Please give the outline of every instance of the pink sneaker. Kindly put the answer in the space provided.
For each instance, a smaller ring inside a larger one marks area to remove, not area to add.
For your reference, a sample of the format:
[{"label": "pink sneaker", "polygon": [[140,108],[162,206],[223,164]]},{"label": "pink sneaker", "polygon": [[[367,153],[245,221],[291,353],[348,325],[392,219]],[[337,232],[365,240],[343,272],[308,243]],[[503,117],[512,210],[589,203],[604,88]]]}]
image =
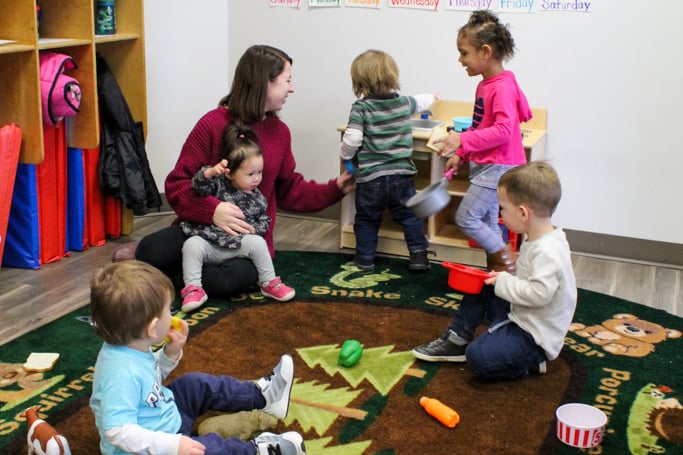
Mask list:
[{"label": "pink sneaker", "polygon": [[295,290],[282,283],[280,277],[275,277],[266,284],[261,286],[261,292],[264,296],[272,298],[279,301],[287,301],[292,299],[295,295]]},{"label": "pink sneaker", "polygon": [[183,298],[183,302],[180,310],[186,313],[193,311],[201,306],[209,298],[205,292],[201,287],[193,285],[189,285],[181,290],[181,297]]}]

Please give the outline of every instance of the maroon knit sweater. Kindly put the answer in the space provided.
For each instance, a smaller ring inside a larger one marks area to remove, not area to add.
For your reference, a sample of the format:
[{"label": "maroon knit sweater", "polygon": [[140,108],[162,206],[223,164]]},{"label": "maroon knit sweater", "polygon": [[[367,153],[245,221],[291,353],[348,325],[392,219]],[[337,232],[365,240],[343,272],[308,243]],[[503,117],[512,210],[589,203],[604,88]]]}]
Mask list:
[{"label": "maroon knit sweater", "polygon": [[[259,187],[268,202],[268,215],[273,219],[265,236],[272,257],[274,256],[273,233],[278,207],[286,211],[303,212],[312,212],[319,211],[342,199],[344,194],[338,189],[335,178],[324,184],[304,180],[301,174],[295,171],[296,164],[291,148],[291,133],[286,124],[277,118],[270,116],[260,122],[249,125],[256,132],[264,157],[263,179]],[[216,206],[222,201],[211,196],[201,197],[195,195],[191,187],[191,179],[202,166],[212,166],[220,161],[222,134],[230,119],[229,111],[224,107],[219,107],[204,115],[197,123],[184,143],[176,165],[166,178],[165,185],[165,192],[169,203],[179,217],[176,222],[183,219],[202,224],[211,224]]]}]

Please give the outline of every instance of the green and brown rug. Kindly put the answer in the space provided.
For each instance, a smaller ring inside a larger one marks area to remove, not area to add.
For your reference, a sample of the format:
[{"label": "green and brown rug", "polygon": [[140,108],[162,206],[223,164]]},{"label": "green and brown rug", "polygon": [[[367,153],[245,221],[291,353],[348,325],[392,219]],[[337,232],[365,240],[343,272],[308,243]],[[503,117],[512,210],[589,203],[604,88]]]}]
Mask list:
[{"label": "green and brown rug", "polygon": [[[275,303],[256,292],[227,300],[210,299],[199,311],[184,316],[192,328],[182,363],[170,379],[189,371],[203,371],[253,380],[269,372],[283,353],[290,353],[295,359],[295,383],[288,417],[274,431],[296,430],[304,435],[309,455],[400,454],[569,454],[582,452],[564,445],[556,439],[554,410],[562,403],[578,401],[600,407],[609,418],[603,445],[583,452],[594,454],[683,454],[683,320],[664,312],[600,294],[580,290],[578,308],[561,357],[548,365],[548,373],[511,382],[484,382],[473,377],[466,364],[432,364],[414,360],[411,349],[442,334],[462,296],[447,286],[447,270],[437,265],[426,275],[409,274],[406,260],[380,258],[375,274],[361,274],[353,265],[351,256],[323,253],[278,252],[275,269],[298,294],[291,303]],[[86,307],[0,347],[0,454],[25,453],[26,424],[20,414],[28,405],[42,405],[42,416],[68,438],[73,454],[98,454],[98,438],[87,402],[91,386],[93,366],[101,343],[85,321],[88,311]],[[435,397],[459,412],[461,423],[453,429],[443,426],[419,407],[420,396]],[[62,356],[53,370],[40,374],[27,374],[21,367],[30,352],[59,352]],[[341,344],[348,339],[358,340],[365,348],[360,362],[350,369],[336,364]]]}]

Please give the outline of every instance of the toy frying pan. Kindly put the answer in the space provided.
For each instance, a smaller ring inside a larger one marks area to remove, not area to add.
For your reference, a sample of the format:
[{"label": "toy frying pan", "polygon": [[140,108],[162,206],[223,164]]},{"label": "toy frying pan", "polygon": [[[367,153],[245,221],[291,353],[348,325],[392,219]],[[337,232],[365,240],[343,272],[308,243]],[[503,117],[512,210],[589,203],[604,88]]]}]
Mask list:
[{"label": "toy frying pan", "polygon": [[412,209],[417,217],[423,219],[435,214],[447,206],[451,199],[451,197],[447,190],[448,184],[454,173],[452,168],[445,172],[440,181],[436,182],[425,188],[413,196],[407,201],[406,206]]}]

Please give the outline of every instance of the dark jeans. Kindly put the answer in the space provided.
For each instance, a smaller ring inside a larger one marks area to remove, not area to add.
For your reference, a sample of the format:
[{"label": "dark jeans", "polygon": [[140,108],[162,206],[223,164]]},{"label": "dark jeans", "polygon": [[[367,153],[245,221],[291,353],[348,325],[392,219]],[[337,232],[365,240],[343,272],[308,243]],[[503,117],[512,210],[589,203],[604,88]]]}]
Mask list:
[{"label": "dark jeans", "polygon": [[[529,367],[540,363],[546,360],[545,352],[534,340],[530,334],[508,319],[510,307],[509,302],[496,296],[494,292],[494,286],[485,285],[480,294],[465,294],[462,301],[448,328],[469,342],[466,351],[466,361],[474,374],[485,379],[504,380],[516,379],[527,374]],[[490,322],[486,332],[473,340],[475,329],[486,319]]]},{"label": "dark jeans", "polygon": [[[139,243],[136,250],[136,259],[146,262],[158,268],[172,280],[176,289],[180,290],[184,286],[182,274],[182,248],[186,238],[179,226],[175,225],[145,236]],[[226,297],[250,290],[255,287],[258,277],[257,271],[251,260],[244,258],[234,258],[217,265],[204,265],[202,273],[203,288],[210,297]]]},{"label": "dark jeans", "polygon": [[192,429],[197,418],[210,410],[226,412],[249,411],[265,407],[266,403],[260,390],[253,381],[241,381],[229,376],[217,376],[201,373],[187,373],[167,385],[173,392],[182,422],[180,431],[184,436],[192,437],[206,446],[206,455],[217,454],[235,454],[254,455],[255,447],[252,442],[243,441],[236,437],[225,439],[216,433],[212,433],[202,436],[192,436]]},{"label": "dark jeans", "polygon": [[425,251],[429,245],[424,233],[424,226],[423,221],[416,217],[413,211],[405,205],[408,199],[416,194],[414,179],[412,175],[391,175],[380,177],[369,182],[357,184],[355,191],[355,201],[356,213],[354,223],[354,231],[356,239],[356,255],[363,260],[374,261],[377,247],[378,234],[384,211],[388,208],[394,222],[403,226],[404,236],[409,252]]}]

